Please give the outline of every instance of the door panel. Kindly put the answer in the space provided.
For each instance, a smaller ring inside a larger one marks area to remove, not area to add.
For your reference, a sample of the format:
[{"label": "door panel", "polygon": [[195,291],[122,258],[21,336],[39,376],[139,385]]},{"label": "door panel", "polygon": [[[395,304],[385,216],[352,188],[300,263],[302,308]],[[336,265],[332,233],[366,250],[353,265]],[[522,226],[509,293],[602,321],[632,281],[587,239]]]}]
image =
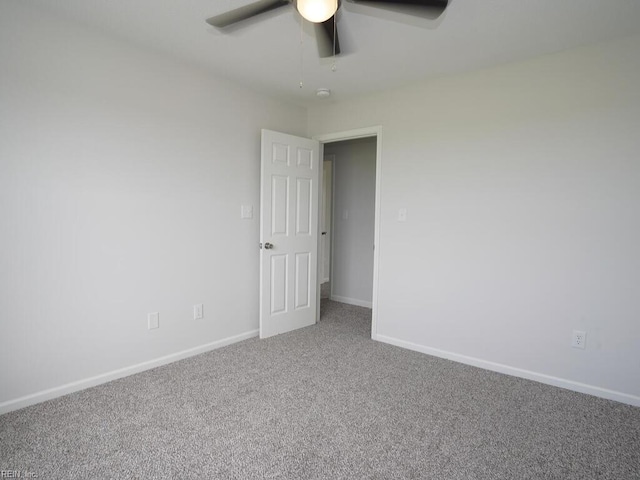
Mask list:
[{"label": "door panel", "polygon": [[272,163],[281,165],[288,166],[290,162],[290,152],[289,145],[274,142],[272,145]]},{"label": "door panel", "polygon": [[260,266],[260,337],[264,338],[315,323],[317,311],[318,234],[319,170],[319,142],[263,129],[262,135],[261,190],[261,240],[262,244]]},{"label": "door panel", "polygon": [[272,205],[271,232],[272,236],[287,235],[288,228],[288,209],[289,201],[288,197],[289,193],[289,189],[288,185],[289,179],[285,176],[274,175],[271,177],[272,187],[272,192],[271,199]]},{"label": "door panel", "polygon": [[313,157],[314,159],[313,151],[303,148],[298,148],[297,151],[298,154],[297,159],[297,164],[299,167],[306,168],[310,170],[313,168]]},{"label": "door panel", "polygon": [[287,255],[272,255],[270,261],[270,266],[271,270],[270,274],[271,286],[271,314],[282,313],[286,312],[287,303],[286,299],[287,293]]},{"label": "door panel", "polygon": [[310,257],[309,253],[296,253],[295,290],[295,308],[297,309],[309,307],[309,301],[310,295],[309,288],[311,283],[309,278],[310,270]]},{"label": "door panel", "polygon": [[296,205],[296,209],[297,213],[296,218],[296,235],[311,235],[311,221],[312,193],[311,179],[303,178],[297,178]]}]

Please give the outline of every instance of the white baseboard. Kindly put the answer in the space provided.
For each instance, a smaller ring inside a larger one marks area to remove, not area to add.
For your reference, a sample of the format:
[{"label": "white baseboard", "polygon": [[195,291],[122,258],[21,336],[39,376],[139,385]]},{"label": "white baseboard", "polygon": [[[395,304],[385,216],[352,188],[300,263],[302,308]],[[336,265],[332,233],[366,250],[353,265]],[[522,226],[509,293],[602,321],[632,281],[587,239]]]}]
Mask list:
[{"label": "white baseboard", "polygon": [[0,403],[0,415],[32,405],[104,383],[164,365],[216,349],[254,337],[258,336],[259,330],[253,330],[248,332],[175,353],[148,361],[108,372],[95,376],[63,385],[38,392],[12,400]]},{"label": "white baseboard", "polygon": [[342,303],[369,308],[372,308],[372,301],[367,301],[334,295],[332,294],[330,297],[331,300]]},{"label": "white baseboard", "polygon": [[587,384],[535,372],[459,354],[429,347],[378,334],[372,339],[385,343],[430,355],[477,367],[496,372],[514,376],[570,390],[640,407],[640,397]]}]

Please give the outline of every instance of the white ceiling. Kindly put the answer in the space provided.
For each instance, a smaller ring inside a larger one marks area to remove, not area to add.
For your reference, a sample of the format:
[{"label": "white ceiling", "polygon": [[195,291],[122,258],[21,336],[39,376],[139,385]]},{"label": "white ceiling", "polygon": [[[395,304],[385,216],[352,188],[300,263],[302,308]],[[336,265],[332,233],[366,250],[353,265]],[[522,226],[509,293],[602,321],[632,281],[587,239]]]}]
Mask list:
[{"label": "white ceiling", "polygon": [[[305,21],[302,30],[300,18],[292,6],[283,7],[246,22],[241,26],[223,34],[205,23],[206,18],[253,2],[246,0],[25,0],[141,46],[169,54],[265,93],[302,105],[339,101],[361,94],[397,87],[431,77],[478,69],[629,35],[640,33],[640,0],[451,0],[445,14],[437,21],[421,19],[361,5],[344,2],[338,14],[338,29],[343,52],[336,60],[336,72],[332,71],[333,59],[319,59],[311,25]],[[314,96],[318,87],[330,88],[334,95],[322,101]]]}]

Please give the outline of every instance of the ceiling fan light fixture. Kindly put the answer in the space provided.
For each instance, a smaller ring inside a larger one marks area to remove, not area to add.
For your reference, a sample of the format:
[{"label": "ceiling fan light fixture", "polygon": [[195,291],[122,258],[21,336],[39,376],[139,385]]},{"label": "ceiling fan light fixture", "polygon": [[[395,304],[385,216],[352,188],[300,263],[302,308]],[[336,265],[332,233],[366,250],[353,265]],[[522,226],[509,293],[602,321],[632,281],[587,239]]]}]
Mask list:
[{"label": "ceiling fan light fixture", "polygon": [[303,18],[313,23],[321,23],[326,21],[336,13],[338,6],[338,0],[296,0],[296,8]]}]

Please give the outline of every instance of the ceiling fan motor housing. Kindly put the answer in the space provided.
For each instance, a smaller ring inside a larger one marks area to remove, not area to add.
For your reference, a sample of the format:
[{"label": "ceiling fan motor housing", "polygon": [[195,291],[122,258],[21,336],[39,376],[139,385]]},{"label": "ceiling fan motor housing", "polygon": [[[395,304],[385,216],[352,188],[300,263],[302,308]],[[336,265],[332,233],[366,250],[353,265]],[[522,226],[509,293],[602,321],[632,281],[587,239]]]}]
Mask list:
[{"label": "ceiling fan motor housing", "polygon": [[312,23],[321,23],[326,21],[332,17],[336,12],[338,8],[338,0],[296,0],[296,7],[301,16]]},{"label": "ceiling fan motor housing", "polygon": [[[259,0],[247,5],[206,19],[208,24],[217,28],[223,29],[275,9],[293,4],[304,18],[314,23],[319,54],[323,58],[330,57],[341,53],[335,12],[341,7],[341,0]],[[435,19],[440,16],[448,5],[448,0],[347,0],[351,3],[359,4],[407,13],[406,9],[409,7],[413,9],[411,14],[418,14],[416,8],[428,14],[425,18]]]}]

